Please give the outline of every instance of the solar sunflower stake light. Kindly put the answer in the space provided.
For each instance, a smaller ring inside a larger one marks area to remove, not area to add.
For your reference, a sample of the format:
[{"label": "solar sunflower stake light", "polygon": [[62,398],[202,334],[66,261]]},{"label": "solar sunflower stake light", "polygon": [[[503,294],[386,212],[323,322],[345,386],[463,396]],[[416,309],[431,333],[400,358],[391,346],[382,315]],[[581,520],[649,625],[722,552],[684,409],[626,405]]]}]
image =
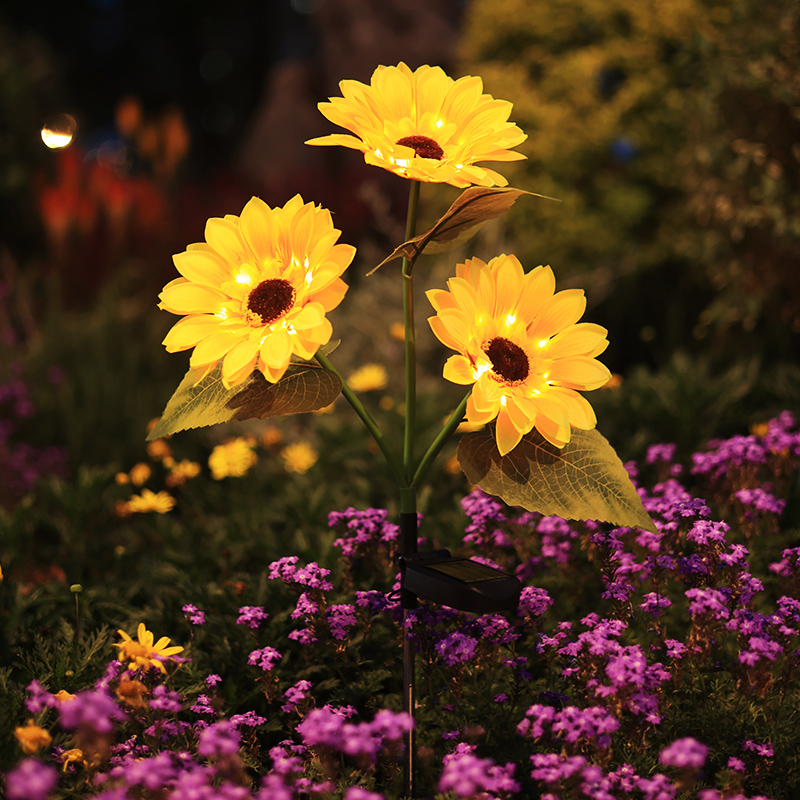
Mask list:
[{"label": "solar sunflower stake light", "polygon": [[[461,436],[456,456],[469,481],[514,506],[571,519],[590,519],[655,530],[615,451],[597,431],[595,413],[580,392],[597,389],[609,381],[610,371],[596,359],[607,346],[606,329],[580,320],[587,304],[582,290],[555,291],[555,272],[547,265],[525,271],[516,256],[501,253],[487,263],[475,257],[457,265],[446,287],[426,292],[435,313],[428,320],[432,333],[454,353],[444,363],[443,378],[468,389],[438,434],[418,457],[415,422],[416,377],[413,268],[422,253],[441,253],[467,240],[484,222],[499,217],[522,196],[542,196],[508,187],[504,176],[478,163],[519,160],[526,135],[510,119],[512,104],[485,94],[480,77],[449,78],[439,67],[422,66],[414,71],[403,63],[377,67],[368,85],[348,79],[339,83],[342,95],[318,106],[328,120],[347,131],[309,140],[313,146],[342,146],[361,151],[367,163],[389,171],[410,183],[405,240],[379,266],[402,259],[398,280],[404,308],[405,410],[402,452],[397,452],[331,360],[332,327],[326,315],[343,301],[348,288],[341,277],[355,257],[355,247],[341,243],[329,211],[297,195],[275,209],[254,196],[239,214],[207,220],[205,239],[173,257],[179,275],[161,292],[159,308],[180,316],[163,341],[168,352],[191,350],[189,369],[148,438],[229,421],[303,413],[329,406],[341,392],[374,438],[398,487],[401,529],[398,559],[402,577],[402,604],[406,617],[418,597],[476,613],[516,609],[521,585],[516,578],[468,559],[451,557],[447,551],[417,553],[417,491],[442,448],[464,420],[481,429]],[[426,232],[415,233],[421,183],[445,183],[463,190],[444,215]],[[404,711],[414,715],[414,660],[411,642],[404,634]],[[414,730],[405,739],[405,796],[414,796]]]}]

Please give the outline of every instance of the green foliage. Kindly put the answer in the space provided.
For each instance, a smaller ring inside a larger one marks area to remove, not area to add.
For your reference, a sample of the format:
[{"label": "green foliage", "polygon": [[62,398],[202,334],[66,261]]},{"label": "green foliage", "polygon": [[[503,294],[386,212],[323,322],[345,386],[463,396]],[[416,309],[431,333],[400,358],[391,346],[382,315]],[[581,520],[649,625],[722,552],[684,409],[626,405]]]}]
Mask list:
[{"label": "green foliage", "polygon": [[170,435],[179,431],[218,424],[235,420],[266,419],[278,416],[311,412],[329,406],[341,392],[341,383],[337,376],[315,364],[307,363],[292,363],[279,382],[269,383],[258,370],[241,386],[225,388],[222,377],[222,367],[219,363],[209,374],[197,381],[194,370],[190,370],[168,402],[163,415],[148,436],[148,441]]},{"label": "green foliage", "polygon": [[641,501],[620,460],[605,438],[595,430],[587,431],[573,430],[570,442],[562,448],[554,447],[535,431],[527,434],[511,452],[501,458],[491,428],[479,432],[465,434],[459,443],[458,458],[468,480],[513,506],[518,506],[547,515],[573,519],[589,519],[655,531],[654,524],[642,506]]},{"label": "green foliage", "polygon": [[[520,148],[529,158],[507,171],[511,182],[561,199],[561,204],[518,205],[511,213],[507,229],[512,248],[527,264],[551,263],[557,274],[586,288],[595,319],[630,340],[608,351],[622,365],[650,358],[660,365],[676,350],[702,347],[721,359],[759,352],[774,362],[796,357],[800,299],[794,273],[800,248],[798,163],[800,50],[797,45],[798,6],[786,0],[718,2],[714,0],[644,3],[633,0],[553,0],[531,3],[521,0],[477,0],[469,5],[463,51],[463,71],[481,75],[488,91],[514,102],[513,118],[529,136]],[[648,351],[647,341],[657,340],[658,351]]]}]

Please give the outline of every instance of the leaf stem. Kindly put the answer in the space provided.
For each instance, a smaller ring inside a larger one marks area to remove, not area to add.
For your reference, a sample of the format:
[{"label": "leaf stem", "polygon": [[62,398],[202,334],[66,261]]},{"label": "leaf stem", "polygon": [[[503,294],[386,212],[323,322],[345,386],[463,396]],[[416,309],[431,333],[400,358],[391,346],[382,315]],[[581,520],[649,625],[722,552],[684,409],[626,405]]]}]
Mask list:
[{"label": "leaf stem", "polygon": [[318,351],[315,356],[315,360],[325,369],[338,377],[342,385],[342,393],[370,433],[386,459],[395,479],[401,487],[406,485],[404,471],[394,452],[393,452],[377,424],[348,384],[343,376],[333,364],[325,355]]},{"label": "leaf stem", "polygon": [[[416,416],[416,376],[415,333],[413,299],[413,280],[412,275],[413,261],[404,256],[402,264],[403,286],[403,305],[405,340],[405,373],[406,377],[405,396],[405,421],[403,451],[403,471],[406,486],[413,485],[412,475],[414,456],[414,447]],[[412,239],[416,229],[420,190],[420,181],[411,181],[406,226],[405,241]]]},{"label": "leaf stem", "polygon": [[422,482],[428,470],[446,443],[464,418],[466,406],[472,390],[470,389],[431,444],[421,460],[413,476],[412,485],[415,486]]}]

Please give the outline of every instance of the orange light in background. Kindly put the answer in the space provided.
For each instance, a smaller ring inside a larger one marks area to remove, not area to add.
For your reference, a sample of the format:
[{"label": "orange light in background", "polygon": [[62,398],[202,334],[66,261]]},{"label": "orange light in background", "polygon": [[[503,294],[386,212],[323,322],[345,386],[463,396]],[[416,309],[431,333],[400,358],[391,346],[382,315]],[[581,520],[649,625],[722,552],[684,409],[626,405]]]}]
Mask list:
[{"label": "orange light in background", "polygon": [[67,146],[72,142],[77,128],[77,124],[74,118],[70,115],[61,113],[52,116],[47,119],[41,130],[41,136],[42,140],[47,147],[51,149],[61,149]]}]

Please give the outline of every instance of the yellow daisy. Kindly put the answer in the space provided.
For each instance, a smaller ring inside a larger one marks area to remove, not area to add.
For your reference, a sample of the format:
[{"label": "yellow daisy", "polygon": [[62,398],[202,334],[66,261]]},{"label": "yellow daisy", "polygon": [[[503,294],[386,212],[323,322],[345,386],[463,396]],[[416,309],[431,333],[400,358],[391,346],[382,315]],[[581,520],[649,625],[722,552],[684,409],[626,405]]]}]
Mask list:
[{"label": "yellow daisy", "polygon": [[591,323],[578,323],[586,304],[583,291],[577,289],[555,292],[555,278],[550,267],[539,267],[526,274],[516,256],[500,255],[486,264],[476,257],[457,266],[456,277],[448,281],[448,290],[432,290],[426,293],[437,314],[428,320],[434,333],[443,344],[459,353],[445,362],[443,377],[461,385],[475,384],[466,406],[466,421],[480,426],[496,419],[496,440],[501,457],[511,451],[534,426],[551,444],[562,448],[570,439],[572,426],[586,431],[595,427],[597,421],[590,404],[577,392],[600,388],[610,377],[608,369],[594,358],[607,347],[606,329]]},{"label": "yellow daisy", "polygon": [[200,474],[201,468],[199,464],[186,459],[181,460],[183,461],[177,462],[170,466],[170,471],[166,478],[166,484],[171,487],[183,485],[186,481],[195,478]]},{"label": "yellow daisy", "polygon": [[340,81],[341,96],[319,104],[320,111],[330,121],[354,134],[333,134],[306,141],[311,145],[339,145],[363,152],[366,162],[412,180],[450,184],[457,187],[507,185],[506,178],[490,169],[476,166],[476,162],[520,160],[526,156],[510,150],[528,138],[515,124],[508,121],[513,105],[484,93],[480,77],[466,76],[454,81],[440,67],[422,66],[413,71],[403,62],[395,66],[379,66],[373,74],[369,85],[352,80]]},{"label": "yellow daisy", "polygon": [[156,494],[150,490],[145,488],[140,495],[132,495],[126,504],[126,510],[130,513],[144,513],[155,512],[161,514],[167,513],[173,509],[176,501],[167,491],[160,491]]},{"label": "yellow daisy", "polygon": [[49,746],[52,740],[50,734],[44,729],[34,724],[33,719],[29,719],[25,727],[15,727],[14,734],[23,752],[28,755],[34,754],[44,747]]},{"label": "yellow daisy", "polygon": [[307,442],[302,441],[286,446],[281,452],[281,456],[284,462],[285,469],[289,472],[300,474],[304,474],[318,461],[318,452]]},{"label": "yellow daisy", "polygon": [[117,630],[124,641],[113,644],[119,648],[118,660],[122,663],[128,662],[128,669],[134,671],[141,668],[146,671],[153,667],[166,674],[163,661],[178,653],[182,652],[184,648],[180,646],[167,647],[170,641],[169,637],[162,637],[154,643],[154,634],[147,630],[144,623],[140,623],[137,632],[138,641],[134,641],[125,631]]},{"label": "yellow daisy", "polygon": [[253,445],[246,438],[238,437],[214,447],[208,459],[208,465],[214,480],[221,480],[226,477],[243,477],[257,461],[257,456],[253,449]]},{"label": "yellow daisy", "polygon": [[353,391],[360,392],[376,391],[382,389],[387,385],[388,377],[386,369],[381,364],[371,363],[362,366],[350,375],[347,379],[348,384]]},{"label": "yellow daisy", "polygon": [[295,195],[283,208],[271,208],[255,196],[245,206],[240,217],[233,215],[207,220],[204,243],[194,244],[172,259],[182,276],[170,282],[161,292],[159,308],[184,316],[171,328],[163,342],[169,353],[195,348],[189,361],[198,381],[222,361],[222,380],[228,389],[243,382],[257,367],[271,383],[282,378],[293,354],[308,360],[331,338],[332,328],[325,314],[339,305],[348,287],[340,277],[354,257],[355,247],[336,243],[341,232],[334,228],[330,212]]}]

